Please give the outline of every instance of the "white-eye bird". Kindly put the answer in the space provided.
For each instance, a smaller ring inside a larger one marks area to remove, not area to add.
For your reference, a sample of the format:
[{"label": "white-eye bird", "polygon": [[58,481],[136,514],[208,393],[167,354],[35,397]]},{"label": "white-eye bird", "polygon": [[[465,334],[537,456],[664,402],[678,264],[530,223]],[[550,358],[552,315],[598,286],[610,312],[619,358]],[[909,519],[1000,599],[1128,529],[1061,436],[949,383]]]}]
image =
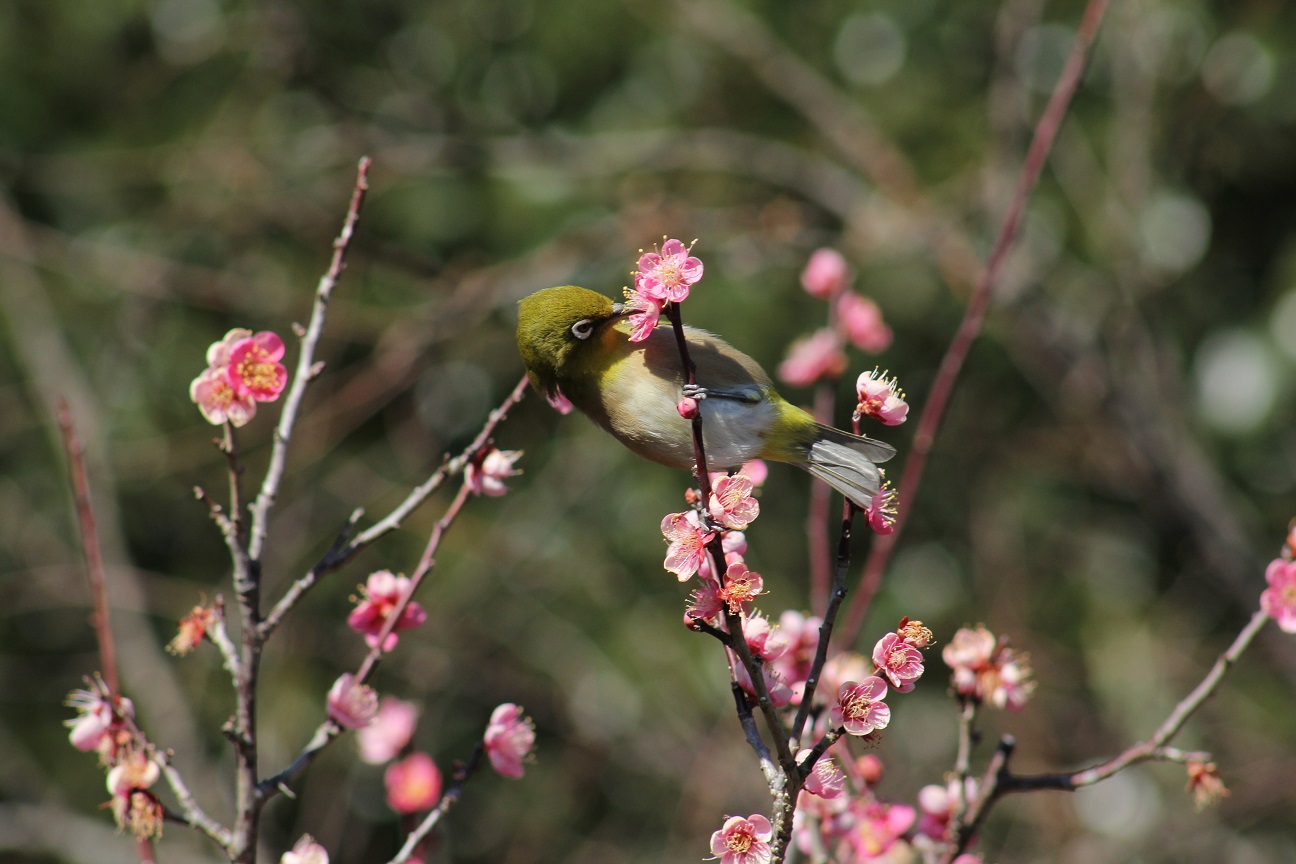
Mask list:
[{"label": "white-eye bird", "polygon": [[[663,322],[642,342],[629,341],[630,325],[624,318],[633,310],[603,295],[577,286],[560,286],[537,292],[519,301],[518,346],[532,386],[548,397],[559,392],[581,411],[639,456],[667,466],[688,469],[695,465],[691,423],[676,410],[686,381],[673,329]],[[733,469],[754,458],[791,463],[824,481],[862,509],[869,507],[880,486],[879,465],[897,452],[888,444],[821,425],[808,413],[780,397],[765,371],[751,358],[711,333],[685,326],[685,332],[698,390],[688,393],[698,399],[706,458],[710,470]]]}]

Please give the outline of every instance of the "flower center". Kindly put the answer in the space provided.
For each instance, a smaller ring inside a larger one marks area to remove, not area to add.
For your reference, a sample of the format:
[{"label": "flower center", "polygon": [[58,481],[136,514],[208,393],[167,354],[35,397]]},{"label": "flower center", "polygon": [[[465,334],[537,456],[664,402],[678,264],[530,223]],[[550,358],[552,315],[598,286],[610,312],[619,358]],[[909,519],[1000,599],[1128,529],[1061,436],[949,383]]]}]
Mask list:
[{"label": "flower center", "polygon": [[744,853],[748,852],[752,845],[753,839],[749,833],[745,832],[731,834],[727,839],[726,844],[728,849],[733,852],[740,853]]},{"label": "flower center", "polygon": [[268,353],[258,346],[250,348],[244,358],[239,362],[237,369],[239,377],[248,388],[255,389],[274,389],[277,385],[276,366],[275,362],[269,359]]}]

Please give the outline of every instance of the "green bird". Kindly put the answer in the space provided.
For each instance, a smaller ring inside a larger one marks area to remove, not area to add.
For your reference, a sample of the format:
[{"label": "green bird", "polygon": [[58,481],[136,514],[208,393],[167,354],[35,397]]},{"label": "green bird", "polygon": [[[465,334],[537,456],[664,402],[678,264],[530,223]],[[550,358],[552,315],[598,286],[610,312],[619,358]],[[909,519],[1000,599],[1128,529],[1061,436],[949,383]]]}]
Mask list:
[{"label": "green bird", "polygon": [[669,325],[657,326],[643,342],[629,341],[630,326],[625,319],[633,310],[603,295],[577,286],[560,286],[537,292],[519,301],[518,346],[532,386],[547,397],[565,396],[574,406],[636,454],[666,466],[692,470],[694,463],[692,425],[676,408],[683,395],[698,399],[708,469],[734,469],[755,458],[794,464],[822,480],[861,508],[868,508],[882,481],[877,466],[895,456],[895,449],[886,443],[826,426],[776,393],[769,377],[754,360],[711,333],[688,326],[684,328],[690,356],[696,368],[695,387],[688,389],[673,331]]}]

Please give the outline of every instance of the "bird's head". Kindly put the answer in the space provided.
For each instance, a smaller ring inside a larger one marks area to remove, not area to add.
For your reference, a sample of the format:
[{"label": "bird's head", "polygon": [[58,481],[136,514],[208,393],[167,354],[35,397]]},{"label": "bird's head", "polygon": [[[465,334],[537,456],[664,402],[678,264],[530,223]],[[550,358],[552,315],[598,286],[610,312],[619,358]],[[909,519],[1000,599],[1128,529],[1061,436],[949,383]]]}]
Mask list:
[{"label": "bird's head", "polygon": [[546,393],[552,393],[560,380],[571,381],[599,374],[600,350],[606,330],[629,312],[624,305],[596,292],[576,286],[560,286],[539,291],[519,301],[517,336],[518,348],[533,384]]}]

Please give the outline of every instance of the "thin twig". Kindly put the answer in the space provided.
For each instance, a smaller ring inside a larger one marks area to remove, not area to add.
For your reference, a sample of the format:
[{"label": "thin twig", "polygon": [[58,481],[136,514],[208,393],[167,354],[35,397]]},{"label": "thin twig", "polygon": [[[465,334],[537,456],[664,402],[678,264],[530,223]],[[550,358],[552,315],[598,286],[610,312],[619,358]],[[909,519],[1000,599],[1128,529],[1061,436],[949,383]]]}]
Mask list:
[{"label": "thin twig", "polygon": [[1064,69],[1036,126],[1010,206],[1003,220],[994,246],[965,310],[964,316],[942,360],[918,422],[917,429],[899,483],[900,498],[893,533],[878,538],[871,548],[860,581],[860,588],[851,605],[845,633],[847,644],[853,643],[904,527],[924,473],[926,461],[965,359],[981,330],[995,284],[1017,234],[1023,214],[1080,82],[1107,5],[1107,0],[1089,0],[1079,26]]},{"label": "thin twig", "polygon": [[76,432],[67,402],[60,400],[57,409],[58,422],[68,461],[73,496],[93,607],[91,623],[97,641],[103,680],[114,700],[120,695],[115,646],[111,630],[106,585],[105,569],[97,536],[88,480],[84,462],[82,446]]},{"label": "thin twig", "polygon": [[346,256],[368,188],[368,171],[372,160],[366,156],[359,160],[353,192],[341,231],[333,244],[334,251],[330,265],[317,286],[314,305],[309,323],[300,340],[300,352],[295,373],[284,401],[267,470],[258,496],[252,507],[253,522],[249,551],[253,560],[261,561],[269,514],[285,472],[287,451],[307,387],[319,373],[314,357],[327,315],[327,310],[332,294],[346,265]]},{"label": "thin twig", "polygon": [[410,834],[396,856],[391,859],[389,864],[403,864],[409,860],[419,845],[435,827],[446,813],[459,799],[467,782],[477,769],[485,750],[483,742],[479,741],[466,763],[455,770],[450,787],[445,790],[436,806]]},{"label": "thin twig", "polygon": [[1178,703],[1167,718],[1149,738],[1133,745],[1112,759],[1079,771],[1036,775],[1014,775],[1008,765],[1016,742],[1008,735],[1002,739],[984,775],[974,801],[968,803],[966,812],[951,825],[953,844],[943,860],[950,861],[967,848],[997,800],[1007,794],[1040,790],[1071,791],[1098,783],[1135,764],[1156,760],[1183,762],[1195,759],[1205,761],[1208,757],[1203,753],[1184,751],[1167,745],[1189,719],[1218,688],[1224,677],[1236,663],[1269,619],[1263,611],[1257,611],[1194,689]]},{"label": "thin twig", "polygon": [[[450,477],[461,474],[475,455],[482,449],[511,409],[524,397],[528,386],[528,380],[524,375],[502,403],[489,416],[474,440],[457,456],[444,462],[424,483],[417,487],[395,508],[385,517],[348,542],[337,543],[304,575],[293,583],[261,623],[262,638],[268,637],[298,601],[326,575],[341,567],[378,539],[395,530]],[[359,517],[354,512],[340,540]]]}]

